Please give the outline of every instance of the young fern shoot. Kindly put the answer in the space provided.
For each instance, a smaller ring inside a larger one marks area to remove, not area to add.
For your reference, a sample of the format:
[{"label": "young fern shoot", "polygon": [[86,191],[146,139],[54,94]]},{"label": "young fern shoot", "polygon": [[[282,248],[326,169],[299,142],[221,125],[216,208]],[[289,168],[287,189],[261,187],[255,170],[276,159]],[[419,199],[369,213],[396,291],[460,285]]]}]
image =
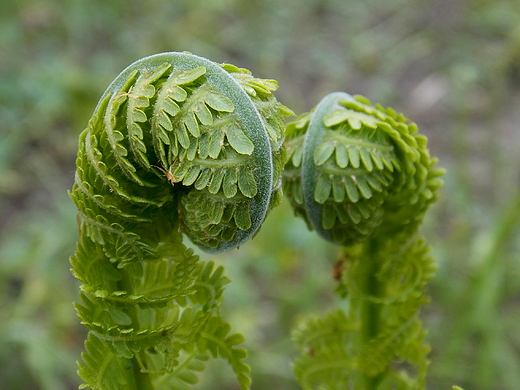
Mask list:
[{"label": "young fern shoot", "polygon": [[391,109],[371,105],[367,99],[339,92],[327,95],[313,111],[302,115],[287,126],[286,145],[288,160],[283,175],[283,187],[296,213],[306,221],[308,226],[326,239],[342,247],[341,253],[334,267],[334,277],[339,283],[337,292],[348,301],[348,313],[338,309],[322,318],[310,319],[293,334],[302,354],[294,363],[294,370],[304,389],[424,389],[429,348],[424,340],[425,334],[419,318],[419,309],[427,300],[423,290],[425,284],[433,275],[435,269],[425,241],[417,235],[418,227],[431,203],[435,201],[442,182],[439,178],[444,171],[435,167],[437,159],[430,157],[426,138],[418,133],[416,125]]},{"label": "young fern shoot", "polygon": [[278,87],[275,81],[254,78],[249,71],[227,64],[221,65],[188,53],[164,53],[142,59],[130,65],[112,82],[101,98],[86,128],[80,135],[75,181],[70,195],[78,209],[80,224],[80,237],[75,255],[71,258],[72,272],[81,283],[81,303],[76,304],[78,315],[89,331],[78,373],[84,381],[82,388],[115,390],[184,389],[197,382],[197,373],[203,370],[208,357],[220,357],[228,360],[243,390],[250,387],[249,367],[244,363],[246,351],[236,346],[244,340],[240,334],[232,334],[230,325],[221,318],[220,307],[224,287],[228,282],[221,267],[216,267],[213,262],[204,262],[183,244],[183,233],[205,252],[215,253],[233,249],[244,243],[257,232],[267,214],[281,199],[281,172],[285,161],[284,140],[284,118],[292,112],[277,101],[272,93]]}]

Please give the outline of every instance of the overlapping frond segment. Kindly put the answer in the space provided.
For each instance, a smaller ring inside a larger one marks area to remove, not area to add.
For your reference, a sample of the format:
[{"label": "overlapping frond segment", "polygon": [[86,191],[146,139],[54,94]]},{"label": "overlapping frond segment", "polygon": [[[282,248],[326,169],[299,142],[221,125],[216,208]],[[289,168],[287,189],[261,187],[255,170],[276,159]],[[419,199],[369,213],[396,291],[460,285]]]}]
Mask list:
[{"label": "overlapping frond segment", "polygon": [[402,115],[378,105],[372,106],[368,100],[343,93],[335,93],[327,96],[311,113],[305,114],[287,126],[287,148],[289,157],[284,174],[285,187],[297,214],[303,216],[314,229],[324,237],[340,245],[348,245],[365,239],[386,219],[385,228],[388,232],[397,231],[413,220],[420,221],[428,205],[435,200],[435,194],[441,182],[436,178],[444,172],[434,168],[436,160],[431,158],[426,147],[426,138],[418,134],[416,125],[407,121]]},{"label": "overlapping frond segment", "polygon": [[271,199],[270,210],[281,202],[282,194],[282,173],[286,159],[286,152],[284,147],[285,133],[285,117],[295,115],[292,110],[278,102],[273,93],[278,88],[278,84],[276,80],[255,78],[248,69],[238,68],[229,64],[222,65],[235,79],[244,89],[257,109],[266,128],[269,136],[269,140],[272,152],[273,173],[272,179],[273,192]]},{"label": "overlapping frond segment", "polygon": [[284,193],[288,199],[296,215],[302,217],[308,225],[309,228],[312,228],[308,220],[304,205],[304,199],[302,183],[302,168],[304,144],[305,137],[311,117],[311,113],[304,113],[291,122],[286,125],[286,135],[285,148],[287,156],[287,160],[282,174],[283,182],[283,187]]},{"label": "overlapping frond segment", "polygon": [[321,318],[314,318],[301,325],[293,334],[293,338],[300,350],[301,354],[293,363],[293,370],[304,390],[318,389],[350,389],[352,383],[356,380],[357,357],[349,352],[353,349],[355,331],[359,330],[359,325],[350,319],[340,310],[336,310]]},{"label": "overlapping frond segment", "polygon": [[405,227],[410,233],[415,230],[429,207],[438,197],[438,191],[443,182],[440,178],[446,171],[437,167],[438,159],[430,155],[427,145],[427,138],[419,132],[416,124],[406,119],[403,114],[395,112],[392,108],[385,108],[378,104],[373,106],[367,98],[356,96],[356,104],[346,101],[343,106],[347,109],[355,108],[388,124],[385,130],[395,148],[395,154],[402,168],[394,173],[395,181],[389,189],[389,195],[385,202],[385,221],[383,225],[384,234],[388,234],[392,231],[399,231]]},{"label": "overlapping frond segment", "polygon": [[375,376],[385,373],[387,382],[405,381],[408,389],[423,389],[425,385],[426,371],[428,364],[427,356],[430,350],[425,341],[425,333],[419,317],[420,309],[429,299],[425,293],[424,286],[433,277],[436,268],[428,246],[423,238],[412,237],[407,240],[387,240],[379,249],[378,258],[384,259],[376,276],[380,287],[377,295],[360,286],[358,281],[365,262],[373,260],[365,253],[352,260],[351,268],[352,274],[345,275],[345,281],[350,287],[353,297],[370,301],[381,309],[379,332],[369,342],[364,344],[359,356],[360,368],[366,375]]},{"label": "overlapping frond segment", "polygon": [[[130,343],[137,339],[149,339],[175,328],[178,321],[179,309],[178,301],[196,292],[194,284],[198,276],[199,258],[182,244],[182,237],[177,233],[173,239],[157,248],[157,253],[163,256],[144,262],[135,262],[122,268],[110,262],[104,253],[102,246],[86,239],[79,243],[75,256],[71,258],[74,273],[82,282],[82,304],[75,305],[79,316],[84,324],[102,338],[122,341]],[[147,344],[154,344],[153,340]]]},{"label": "overlapping frond segment", "polygon": [[80,135],[75,182],[70,195],[78,209],[80,238],[75,255],[71,259],[73,275],[81,282],[81,302],[75,306],[81,321],[90,331],[80,372],[86,386],[94,389],[117,388],[183,389],[196,382],[196,372],[201,371],[210,355],[227,359],[234,370],[243,389],[249,388],[249,369],[244,362],[245,351],[235,347],[243,340],[241,335],[230,335],[230,326],[220,318],[220,306],[224,287],[228,282],[221,267],[204,262],[182,243],[182,232],[205,251],[218,252],[235,248],[245,242],[259,229],[269,209],[280,200],[280,177],[284,162],[284,117],[292,113],[278,102],[272,92],[278,87],[275,81],[254,78],[248,71],[229,65],[220,65],[203,58],[186,53],[164,53],[135,61],[111,83],[100,100],[86,128]]},{"label": "overlapping frond segment", "polygon": [[[425,382],[429,348],[425,341],[425,333],[419,317],[420,307],[429,300],[424,291],[424,284],[433,277],[435,269],[428,247],[423,239],[415,239],[403,246],[403,242],[388,241],[378,249],[379,253],[375,254],[355,248],[346,249],[345,266],[349,271],[340,276],[351,300],[348,314],[338,309],[321,318],[314,318],[301,325],[293,334],[293,339],[300,349],[301,355],[295,360],[293,369],[303,389],[352,389],[365,388],[367,379],[373,378],[379,382],[378,389],[391,389],[398,388],[419,390],[425,388]],[[374,261],[374,255],[385,259],[370,287],[360,282],[367,277],[367,263]],[[365,323],[364,302],[369,302],[381,313],[377,323]],[[367,339],[366,328],[379,329]],[[376,295],[371,289],[376,282],[379,287]]]},{"label": "overlapping frond segment", "polygon": [[142,353],[139,359],[130,360],[120,355],[104,340],[90,333],[85,344],[86,350],[82,355],[83,361],[79,363],[79,375],[83,378],[89,378],[89,384],[80,385],[80,389],[86,388],[94,390],[118,390],[122,389],[139,390],[143,388],[143,383],[138,380],[144,374],[151,378],[147,381],[157,390],[168,390],[173,389],[188,390],[198,383],[198,374],[204,370],[208,356],[195,351],[187,352],[182,350],[176,357],[176,363],[169,371],[163,368],[169,365],[170,355],[162,351],[146,351]]},{"label": "overlapping frond segment", "polygon": [[188,352],[182,351],[177,358],[178,363],[171,372],[163,372],[159,369],[164,365],[164,361],[168,360],[168,356],[164,353],[147,354],[147,362],[149,365],[148,371],[152,378],[152,382],[154,389],[161,390],[177,389],[182,390],[188,390],[198,383],[198,374],[204,370],[206,362],[209,358],[207,355],[198,353],[197,351]]},{"label": "overlapping frond segment", "polygon": [[429,155],[426,138],[418,133],[417,126],[402,115],[379,105],[373,106],[367,99],[342,93],[335,93],[325,97],[313,111],[302,115],[287,126],[286,144],[288,159],[284,173],[284,188],[296,213],[305,219],[308,225],[329,241],[345,247],[334,268],[340,296],[349,299],[348,315],[335,313],[309,322],[293,336],[303,352],[295,363],[294,370],[304,389],[424,389],[429,348],[424,341],[425,335],[419,316],[420,307],[428,300],[423,290],[426,283],[433,276],[435,268],[425,242],[417,236],[418,226],[431,203],[436,200],[443,170],[435,167],[437,160]]},{"label": "overlapping frond segment", "polygon": [[[107,89],[87,127],[80,137],[76,181],[71,195],[84,218],[107,214],[114,218],[103,218],[91,232],[92,237],[99,236],[114,237],[126,223],[145,222],[141,216],[156,212],[154,208],[170,204],[191,191],[199,191],[232,199],[237,195],[248,199],[247,205],[249,224],[234,225],[235,234],[208,236],[207,226],[199,226],[193,221],[180,220],[182,230],[202,247],[212,252],[230,249],[244,242],[257,231],[273,201],[279,199],[278,191],[283,161],[284,117],[291,112],[278,102],[272,93],[276,88],[276,82],[254,78],[244,70],[229,65],[221,66],[205,59],[185,53],[165,53],[137,61],[122,72]],[[244,220],[244,216],[237,216],[237,220]],[[181,215],[185,215],[185,210],[181,207]]]},{"label": "overlapping frond segment", "polygon": [[90,333],[85,343],[86,352],[82,354],[83,362],[78,363],[79,367],[78,374],[83,378],[89,378],[89,384],[80,385],[80,389],[85,388],[96,390],[118,390],[122,388],[129,389],[136,389],[137,387],[134,375],[134,371],[127,369],[128,360],[112,352],[102,340]]},{"label": "overlapping frond segment", "polygon": [[[75,305],[82,323],[91,330],[79,372],[87,387],[93,389],[102,389],[120,386],[138,389],[139,385],[133,388],[136,375],[147,374],[158,389],[188,388],[198,380],[195,371],[201,371],[209,355],[223,358],[229,361],[243,389],[247,389],[250,383],[249,368],[243,361],[246,356],[245,350],[235,348],[244,339],[240,334],[229,335],[231,327],[220,320],[220,306],[225,285],[229,283],[221,267],[216,267],[213,262],[204,263],[180,242],[181,236],[177,234],[175,240],[160,247],[159,253],[169,253],[173,255],[153,261],[133,263],[119,270],[103,254],[102,247],[87,239],[85,243],[79,245],[76,254],[71,260],[76,275],[83,272],[81,302]],[[127,376],[114,374],[121,368],[136,365],[135,371]],[[97,253],[90,265],[83,256],[87,253]],[[171,246],[177,249],[171,253]],[[221,347],[223,352],[215,353]]]},{"label": "overlapping frond segment", "polygon": [[244,341],[243,335],[235,333],[230,335],[231,326],[222,320],[220,316],[214,316],[209,319],[205,327],[202,331],[198,346],[199,350],[208,351],[214,357],[219,357],[228,361],[240,384],[241,390],[248,390],[251,384],[250,367],[243,361],[247,356],[245,349],[235,347]]}]

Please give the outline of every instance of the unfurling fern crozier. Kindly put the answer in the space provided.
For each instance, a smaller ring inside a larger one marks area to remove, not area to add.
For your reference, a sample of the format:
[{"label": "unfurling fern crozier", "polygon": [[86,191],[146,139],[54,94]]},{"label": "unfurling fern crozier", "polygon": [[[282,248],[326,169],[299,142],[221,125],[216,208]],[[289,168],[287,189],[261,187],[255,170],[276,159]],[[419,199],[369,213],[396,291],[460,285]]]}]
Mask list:
[{"label": "unfurling fern crozier", "polygon": [[272,93],[277,87],[276,81],[253,78],[249,71],[226,64],[220,65],[189,53],[164,53],[142,59],[129,66],[111,83],[101,98],[87,127],[80,136],[75,183],[70,194],[78,209],[81,235],[76,254],[71,259],[74,274],[82,283],[82,303],[77,305],[78,315],[90,331],[79,373],[87,387],[94,389],[170,389],[196,381],[193,371],[201,370],[209,355],[224,357],[229,361],[243,388],[249,387],[248,367],[242,362],[246,352],[234,347],[241,341],[241,335],[228,335],[231,327],[221,319],[219,309],[223,288],[227,281],[221,267],[215,268],[212,262],[204,263],[182,243],[182,232],[205,252],[220,252],[238,247],[257,232],[268,211],[281,200],[281,172],[285,159],[283,118],[291,112],[277,101]]},{"label": "unfurling fern crozier", "polygon": [[435,167],[437,159],[430,157],[425,136],[417,133],[417,126],[402,115],[378,105],[372,106],[367,99],[340,92],[327,95],[313,111],[302,115],[287,126],[286,146],[288,159],[284,173],[284,190],[297,214],[322,237],[342,247],[334,268],[334,282],[341,297],[349,300],[347,312],[337,310],[323,317],[312,318],[294,332],[294,339],[302,353],[294,362],[293,369],[303,389],[362,389],[369,390],[398,389],[424,390],[429,349],[419,316],[420,308],[428,300],[423,287],[433,276],[435,267],[427,245],[418,235],[418,227],[427,209],[436,198],[443,170]]},{"label": "unfurling fern crozier", "polygon": [[339,92],[327,95],[312,112],[303,115],[287,126],[287,146],[288,160],[284,174],[284,188],[297,214],[301,216],[323,237],[339,245],[350,245],[364,240],[380,227],[388,232],[399,231],[408,224],[413,228],[421,220],[428,205],[436,199],[436,191],[441,184],[438,178],[444,171],[434,168],[438,160],[430,157],[426,145],[426,138],[417,133],[417,126],[391,109],[385,109],[379,105],[374,107],[364,98]]}]

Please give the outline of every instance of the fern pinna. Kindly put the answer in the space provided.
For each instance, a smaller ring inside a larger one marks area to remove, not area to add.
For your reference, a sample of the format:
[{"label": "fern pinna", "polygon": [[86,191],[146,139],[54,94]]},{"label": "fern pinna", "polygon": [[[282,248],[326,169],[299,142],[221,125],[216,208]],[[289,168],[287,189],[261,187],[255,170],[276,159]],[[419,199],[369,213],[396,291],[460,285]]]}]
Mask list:
[{"label": "fern pinna", "polygon": [[334,265],[334,277],[338,282],[337,292],[349,301],[347,312],[338,310],[322,318],[310,319],[293,334],[302,354],[294,363],[294,370],[304,389],[424,389],[429,348],[424,341],[425,334],[418,316],[421,305],[427,301],[423,288],[435,270],[426,242],[416,234],[428,206],[436,200],[443,170],[435,167],[437,160],[429,155],[426,138],[418,133],[416,125],[391,109],[371,105],[368,100],[339,92],[327,95],[313,111],[302,115],[286,127],[288,161],[284,171],[284,189],[297,215],[303,217],[309,227],[326,239],[342,247],[341,253]]},{"label": "fern pinna", "polygon": [[197,382],[197,373],[203,369],[209,357],[221,357],[229,362],[243,390],[250,387],[249,367],[243,362],[247,352],[237,347],[243,340],[242,335],[231,333],[231,326],[221,318],[220,311],[223,289],[228,280],[213,262],[204,262],[183,244],[183,233],[205,252],[218,252],[235,248],[248,240],[259,228],[267,213],[281,198],[281,172],[285,161],[284,142],[284,117],[292,113],[273,97],[276,81],[255,78],[247,71],[228,64],[220,65],[189,53],[164,53],[142,59],[129,66],[113,81],[101,98],[86,128],[80,135],[75,182],[70,195],[78,209],[80,238],[75,255],[71,258],[72,272],[81,283],[81,303],[75,304],[81,321],[89,330],[79,370],[85,389],[184,389]]}]

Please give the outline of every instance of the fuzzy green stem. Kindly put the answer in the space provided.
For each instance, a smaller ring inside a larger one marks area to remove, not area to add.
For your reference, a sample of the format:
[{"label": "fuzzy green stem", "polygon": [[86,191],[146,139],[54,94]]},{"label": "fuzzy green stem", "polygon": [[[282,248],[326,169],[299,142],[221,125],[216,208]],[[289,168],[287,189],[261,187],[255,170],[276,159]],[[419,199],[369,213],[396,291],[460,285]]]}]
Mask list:
[{"label": "fuzzy green stem", "polygon": [[133,373],[135,379],[136,389],[141,390],[154,390],[155,388],[152,383],[152,381],[149,374],[141,372],[141,368],[139,363],[136,357],[133,357],[132,360]]},{"label": "fuzzy green stem", "polygon": [[[136,390],[154,390],[155,388],[152,382],[151,378],[149,374],[141,371],[141,364],[137,356],[134,356],[131,360],[132,367]],[[133,292],[132,289],[131,278],[124,269],[120,272],[121,278],[118,284],[121,290],[129,292],[129,293]],[[138,326],[139,322],[137,312],[137,308],[134,306],[129,306],[126,313],[131,319],[133,326]],[[144,362],[144,359],[139,359],[143,362]]]},{"label": "fuzzy green stem", "polygon": [[[378,297],[382,289],[381,282],[377,276],[380,269],[381,263],[380,254],[378,250],[379,244],[377,239],[371,239],[366,245],[368,256],[364,259],[367,263],[365,268],[365,272],[363,276],[362,285],[363,290],[366,296],[373,297]],[[368,299],[362,298],[360,303],[361,349],[366,346],[379,334],[381,325],[381,304]],[[381,374],[374,376],[363,374],[364,390],[376,390],[382,378]]]}]

